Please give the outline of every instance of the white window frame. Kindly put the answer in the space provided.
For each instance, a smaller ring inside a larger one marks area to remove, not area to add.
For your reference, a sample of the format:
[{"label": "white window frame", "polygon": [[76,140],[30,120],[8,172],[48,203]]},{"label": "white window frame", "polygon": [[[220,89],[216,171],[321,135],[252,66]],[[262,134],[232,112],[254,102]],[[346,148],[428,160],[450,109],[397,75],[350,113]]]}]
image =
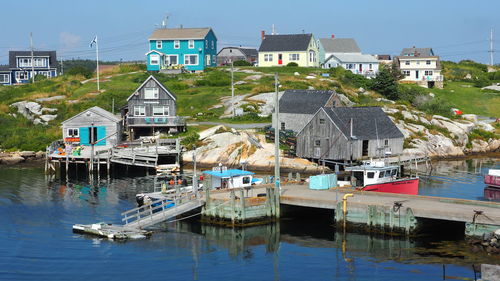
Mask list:
[{"label": "white window frame", "polygon": [[151,54],[150,57],[150,65],[159,65],[160,61],[160,56],[157,54]]},{"label": "white window frame", "polygon": [[180,49],[180,40],[174,40],[174,49]]},{"label": "white window frame", "polygon": [[67,135],[65,136],[70,137],[79,137],[79,129],[77,128],[67,128]]},{"label": "white window frame", "polygon": [[406,62],[405,60],[405,65],[410,65],[410,61],[408,59]]},{"label": "white window frame", "polygon": [[271,62],[273,61],[273,54],[264,54],[264,61]]},{"label": "white window frame", "polygon": [[402,71],[403,75],[406,75],[404,76],[409,77],[411,73],[410,74],[410,70],[404,70]]},{"label": "white window frame", "polygon": [[31,67],[31,58],[18,58],[18,66],[21,67]]},{"label": "white window frame", "polygon": [[[171,65],[177,65],[179,64],[179,60],[178,55],[169,55],[167,56],[168,60],[168,64]],[[174,64],[171,63],[171,57],[175,57],[176,59],[176,63]]]},{"label": "white window frame", "polygon": [[167,106],[153,106],[152,113],[153,116],[169,116],[169,107]]},{"label": "white window frame", "polygon": [[[10,74],[0,74],[0,77],[3,77],[3,79],[0,80],[0,83],[10,83]],[[5,78],[6,76],[7,78],[6,80]]]},{"label": "white window frame", "polygon": [[300,59],[300,54],[299,54],[291,53],[293,54],[289,54],[289,60],[292,61],[299,61]]},{"label": "white window frame", "polygon": [[431,65],[431,60],[426,60],[426,65]]},{"label": "white window frame", "polygon": [[162,49],[162,41],[161,40],[157,40],[156,43],[156,49]]},{"label": "white window frame", "polygon": [[373,66],[370,62],[369,66],[369,70],[373,70]]},{"label": "white window frame", "polygon": [[146,111],[145,106],[140,105],[138,106],[134,106],[134,116],[146,116]]},{"label": "white window frame", "polygon": [[159,97],[159,88],[157,87],[147,87],[145,88],[144,89],[144,99],[158,99]]},{"label": "white window frame", "polygon": [[48,59],[44,58],[34,58],[34,67],[46,67],[47,63],[46,65],[46,60]]},{"label": "white window frame", "polygon": [[433,75],[433,71],[429,70],[426,70],[424,73],[425,76],[432,76]]},{"label": "white window frame", "polygon": [[194,40],[190,39],[188,42],[188,48],[190,49],[194,49],[195,47],[195,45]]},{"label": "white window frame", "polygon": [[[16,71],[16,80],[27,80],[29,79],[29,75],[27,71]],[[24,73],[24,78],[21,78],[21,73]]]},{"label": "white window frame", "polygon": [[51,76],[51,75],[50,71],[37,71],[36,75],[37,74],[39,74],[44,76],[48,78],[52,77]]},{"label": "white window frame", "polygon": [[[199,58],[198,54],[187,54],[185,55],[184,56],[184,65],[198,65],[199,63]],[[192,64],[188,58],[189,57],[194,57],[192,56],[196,57],[196,63]]]}]

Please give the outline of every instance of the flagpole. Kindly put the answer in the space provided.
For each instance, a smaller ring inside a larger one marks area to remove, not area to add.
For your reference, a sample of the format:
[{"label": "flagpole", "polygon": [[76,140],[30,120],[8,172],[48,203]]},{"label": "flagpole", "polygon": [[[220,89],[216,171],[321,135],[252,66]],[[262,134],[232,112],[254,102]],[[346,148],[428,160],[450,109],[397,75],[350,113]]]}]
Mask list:
[{"label": "flagpole", "polygon": [[100,88],[99,71],[99,54],[98,50],[99,50],[98,44],[97,35],[95,37],[96,41],[95,39],[96,47],[96,56],[97,72],[97,88],[100,93]]}]

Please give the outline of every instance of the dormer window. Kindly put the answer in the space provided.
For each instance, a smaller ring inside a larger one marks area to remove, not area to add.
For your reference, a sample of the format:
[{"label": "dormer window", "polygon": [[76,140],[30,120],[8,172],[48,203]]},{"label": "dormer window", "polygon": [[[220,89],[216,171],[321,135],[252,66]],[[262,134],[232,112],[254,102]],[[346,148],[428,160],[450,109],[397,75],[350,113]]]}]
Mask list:
[{"label": "dormer window", "polygon": [[189,40],[188,43],[188,48],[190,49],[194,49],[194,40]]},{"label": "dormer window", "polygon": [[175,40],[174,43],[174,49],[180,49],[180,41],[179,40]]},{"label": "dormer window", "polygon": [[147,99],[158,99],[159,97],[159,88],[144,88],[144,98]]},{"label": "dormer window", "polygon": [[158,49],[162,49],[162,41],[158,40],[157,42],[156,40],[156,48]]}]

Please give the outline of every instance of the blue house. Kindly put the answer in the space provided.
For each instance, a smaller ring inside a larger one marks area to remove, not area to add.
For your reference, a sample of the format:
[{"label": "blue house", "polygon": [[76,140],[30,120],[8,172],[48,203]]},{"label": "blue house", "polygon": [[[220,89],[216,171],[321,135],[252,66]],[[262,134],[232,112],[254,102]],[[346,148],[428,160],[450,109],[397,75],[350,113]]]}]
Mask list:
[{"label": "blue house", "polygon": [[[33,51],[33,62],[32,59],[31,51],[9,51],[9,65],[0,67],[0,84],[5,85],[9,85],[21,83],[28,83],[32,77],[32,75],[43,75],[49,78],[57,76],[57,60],[56,51]],[[32,73],[33,69],[35,73]]]},{"label": "blue house", "polygon": [[211,28],[161,28],[155,30],[149,38],[149,47],[150,51],[146,53],[147,59],[147,71],[160,71],[166,69],[176,68],[183,66],[186,70],[194,72],[197,71],[202,71],[207,67],[215,67],[217,64],[217,38]]}]

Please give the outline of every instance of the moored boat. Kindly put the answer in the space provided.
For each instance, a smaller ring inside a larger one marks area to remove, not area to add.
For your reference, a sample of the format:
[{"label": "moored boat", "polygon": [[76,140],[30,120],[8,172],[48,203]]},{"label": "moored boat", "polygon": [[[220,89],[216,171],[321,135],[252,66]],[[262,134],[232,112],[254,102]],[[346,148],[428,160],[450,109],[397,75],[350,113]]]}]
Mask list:
[{"label": "moored boat", "polygon": [[356,187],[361,190],[368,191],[394,193],[418,195],[419,177],[401,177],[398,166],[386,166],[384,162],[380,161],[375,162],[366,162],[358,166],[346,167],[345,171],[351,171],[351,180],[352,186]]},{"label": "moored boat", "polygon": [[487,173],[484,177],[484,183],[490,187],[499,188],[500,188],[500,169],[489,169],[488,174]]}]

